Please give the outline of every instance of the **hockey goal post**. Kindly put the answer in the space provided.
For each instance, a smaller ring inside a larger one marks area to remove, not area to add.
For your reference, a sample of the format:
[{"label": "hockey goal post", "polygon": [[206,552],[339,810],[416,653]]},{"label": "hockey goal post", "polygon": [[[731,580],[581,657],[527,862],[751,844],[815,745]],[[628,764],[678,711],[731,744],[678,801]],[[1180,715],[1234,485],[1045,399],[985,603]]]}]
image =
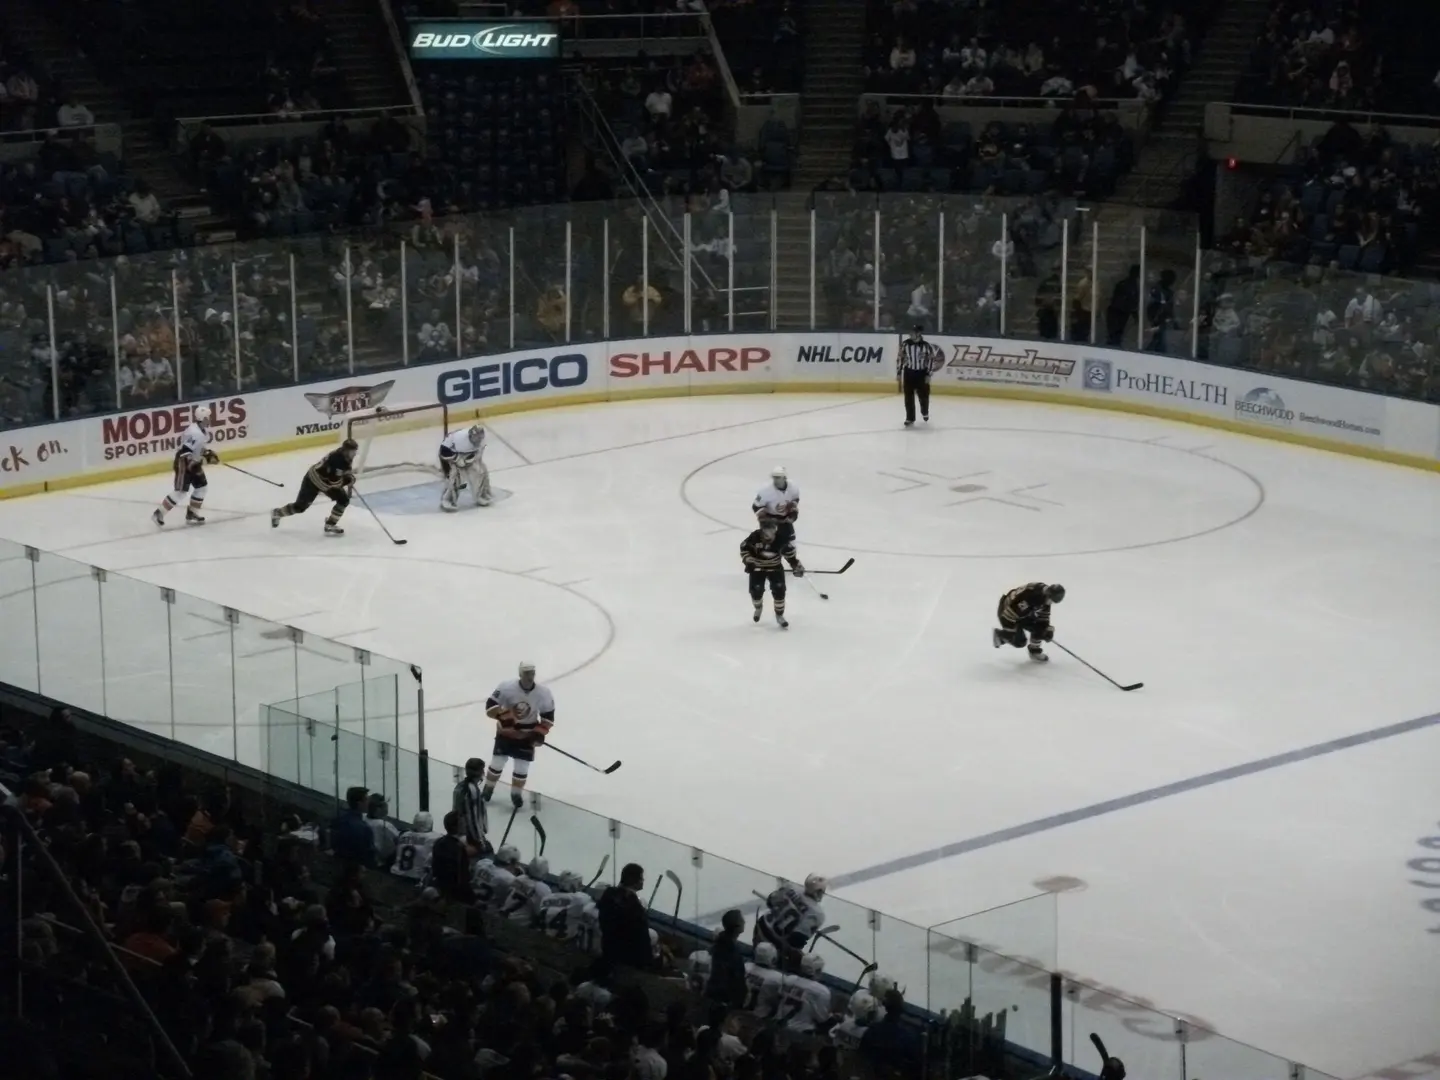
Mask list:
[{"label": "hockey goal post", "polygon": [[354,463],[354,472],[357,477],[416,471],[439,476],[438,445],[450,432],[448,408],[444,403],[396,403],[377,406],[347,414],[342,430],[342,439],[353,439],[359,446]]}]

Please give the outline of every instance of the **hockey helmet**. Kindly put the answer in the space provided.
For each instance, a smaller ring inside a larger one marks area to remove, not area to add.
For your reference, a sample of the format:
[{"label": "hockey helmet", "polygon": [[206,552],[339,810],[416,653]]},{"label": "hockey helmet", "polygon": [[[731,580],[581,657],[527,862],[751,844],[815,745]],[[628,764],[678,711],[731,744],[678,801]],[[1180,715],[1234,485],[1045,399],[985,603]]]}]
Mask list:
[{"label": "hockey helmet", "polygon": [[762,967],[771,968],[775,967],[778,960],[778,951],[775,945],[769,942],[761,942],[754,947],[754,961]]},{"label": "hockey helmet", "polygon": [[505,867],[517,865],[520,861],[520,852],[514,845],[504,844],[495,854],[493,860],[497,865]]},{"label": "hockey helmet", "polygon": [[415,814],[412,824],[414,831],[424,833],[428,833],[433,831],[433,816],[428,812],[421,811]]},{"label": "hockey helmet", "polygon": [[783,465],[778,465],[771,471],[771,477],[772,481],[777,488],[784,491],[788,483],[788,477],[786,469]]},{"label": "hockey helmet", "polygon": [[801,973],[808,978],[815,978],[824,971],[824,958],[814,952],[808,952],[802,955],[800,965]]},{"label": "hockey helmet", "polygon": [[1044,593],[1048,601],[1052,603],[1058,603],[1064,600],[1066,593],[1064,586],[1059,584],[1049,584],[1045,586]]},{"label": "hockey helmet", "polygon": [[828,888],[828,880],[823,875],[811,874],[805,879],[804,888],[806,895],[816,899],[823,898]]}]

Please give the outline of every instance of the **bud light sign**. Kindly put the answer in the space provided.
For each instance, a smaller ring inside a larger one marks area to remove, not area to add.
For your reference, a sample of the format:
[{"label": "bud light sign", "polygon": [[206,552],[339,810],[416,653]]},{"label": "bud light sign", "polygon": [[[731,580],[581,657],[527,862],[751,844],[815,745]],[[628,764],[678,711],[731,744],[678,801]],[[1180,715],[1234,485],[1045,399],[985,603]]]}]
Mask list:
[{"label": "bud light sign", "polygon": [[551,59],[560,56],[560,35],[556,24],[545,21],[530,21],[514,23],[483,23],[456,21],[452,22],[419,22],[412,25],[409,37],[411,58],[415,60],[490,60]]}]

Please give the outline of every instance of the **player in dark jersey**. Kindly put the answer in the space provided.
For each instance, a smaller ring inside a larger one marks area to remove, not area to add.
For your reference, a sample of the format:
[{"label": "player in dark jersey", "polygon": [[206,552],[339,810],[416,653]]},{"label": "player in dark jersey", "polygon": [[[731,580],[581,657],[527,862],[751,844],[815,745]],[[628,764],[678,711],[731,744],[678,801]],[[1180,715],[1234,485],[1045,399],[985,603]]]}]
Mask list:
[{"label": "player in dark jersey", "polygon": [[750,594],[753,604],[753,621],[759,622],[763,609],[765,588],[768,582],[773,602],[775,618],[781,628],[789,628],[785,616],[786,578],[781,558],[789,563],[796,576],[803,576],[804,568],[796,554],[793,541],[780,538],[778,522],[770,520],[746,537],[740,546],[740,551],[748,577]]},{"label": "player in dark jersey", "polygon": [[353,462],[359,446],[353,439],[346,439],[340,446],[310,468],[301,482],[298,495],[294,502],[271,510],[271,526],[277,528],[282,518],[305,512],[320,494],[327,495],[334,503],[324,525],[324,534],[339,536],[345,531],[338,524],[350,501],[350,490],[355,481]]},{"label": "player in dark jersey", "polygon": [[1033,582],[1009,591],[1000,600],[997,612],[1000,628],[992,631],[993,646],[998,648],[1007,643],[1017,648],[1026,647],[1031,659],[1040,662],[1049,661],[1043,650],[1041,642],[1053,640],[1053,629],[1050,622],[1052,604],[1061,602],[1066,595],[1063,585]]}]

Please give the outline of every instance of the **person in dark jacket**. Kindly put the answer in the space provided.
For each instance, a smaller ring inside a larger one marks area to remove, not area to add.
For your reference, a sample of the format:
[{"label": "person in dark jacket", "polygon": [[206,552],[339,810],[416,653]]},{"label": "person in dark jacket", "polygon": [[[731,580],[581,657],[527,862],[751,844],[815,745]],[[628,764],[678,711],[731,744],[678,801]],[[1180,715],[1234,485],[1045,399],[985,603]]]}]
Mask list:
[{"label": "person in dark jacket", "polygon": [[346,795],[347,807],[334,820],[331,826],[331,846],[336,858],[368,867],[376,866],[376,852],[374,834],[367,821],[365,812],[369,792],[362,785],[348,788]]},{"label": "person in dark jacket", "polygon": [[639,864],[631,863],[623,867],[619,884],[606,889],[598,901],[602,956],[609,964],[643,969],[651,966],[652,957],[647,913],[638,896],[644,885],[644,870]]},{"label": "person in dark jacket", "polygon": [[471,891],[470,857],[462,829],[461,815],[453,810],[444,814],[443,823],[445,835],[437,839],[431,850],[430,881],[440,892],[443,897],[467,903],[473,898]]},{"label": "person in dark jacket", "polygon": [[747,997],[744,960],[738,947],[746,926],[743,915],[737,908],[726,912],[722,918],[722,928],[711,945],[711,972],[705,988],[705,995],[709,1000],[735,1008],[742,1008]]},{"label": "person in dark jacket", "polygon": [[1129,323],[1139,312],[1141,287],[1139,266],[1133,263],[1126,277],[1116,284],[1106,311],[1107,345],[1118,348],[1123,346],[1124,336]]}]

